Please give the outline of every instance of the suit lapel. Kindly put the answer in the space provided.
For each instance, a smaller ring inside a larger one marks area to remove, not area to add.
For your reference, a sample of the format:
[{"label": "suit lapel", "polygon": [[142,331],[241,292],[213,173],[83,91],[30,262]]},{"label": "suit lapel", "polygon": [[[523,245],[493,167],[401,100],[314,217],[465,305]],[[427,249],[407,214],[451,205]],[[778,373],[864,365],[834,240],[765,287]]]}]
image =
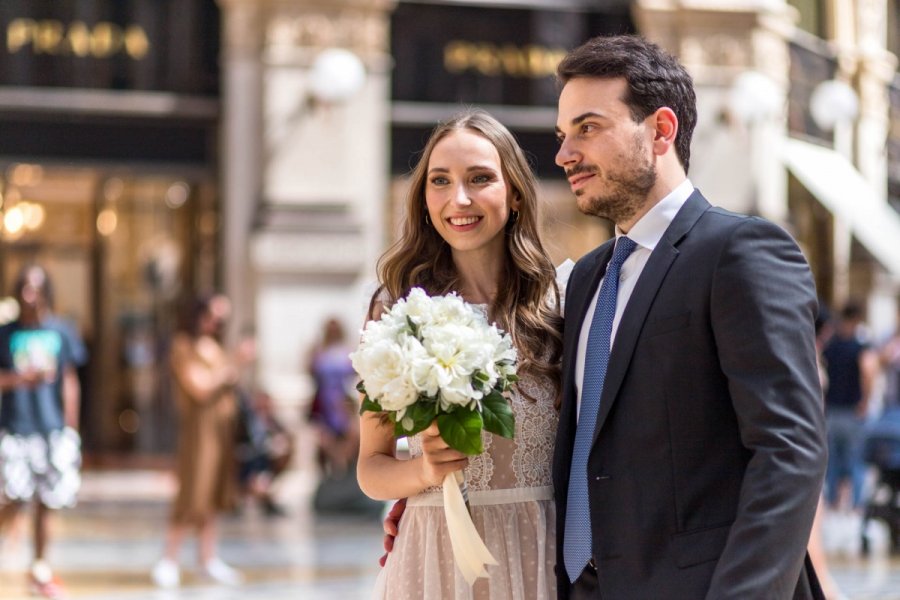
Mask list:
[{"label": "suit lapel", "polygon": [[696,189],[679,211],[650,256],[639,278],[621,318],[616,334],[606,374],[599,412],[594,432],[594,443],[610,412],[630,363],[636,344],[650,308],[667,273],[679,254],[677,245],[701,216],[711,206]]}]

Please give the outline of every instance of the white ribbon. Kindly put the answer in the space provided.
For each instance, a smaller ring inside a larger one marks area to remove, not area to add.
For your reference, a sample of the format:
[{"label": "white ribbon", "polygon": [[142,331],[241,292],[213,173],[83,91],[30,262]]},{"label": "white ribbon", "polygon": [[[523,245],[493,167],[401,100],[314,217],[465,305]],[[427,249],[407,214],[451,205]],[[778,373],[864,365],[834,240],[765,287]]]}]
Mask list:
[{"label": "white ribbon", "polygon": [[443,482],[443,505],[455,561],[465,580],[471,586],[478,577],[488,577],[485,565],[494,565],[498,564],[485,545],[477,531],[466,508],[459,485],[462,479],[462,472],[447,474]]}]

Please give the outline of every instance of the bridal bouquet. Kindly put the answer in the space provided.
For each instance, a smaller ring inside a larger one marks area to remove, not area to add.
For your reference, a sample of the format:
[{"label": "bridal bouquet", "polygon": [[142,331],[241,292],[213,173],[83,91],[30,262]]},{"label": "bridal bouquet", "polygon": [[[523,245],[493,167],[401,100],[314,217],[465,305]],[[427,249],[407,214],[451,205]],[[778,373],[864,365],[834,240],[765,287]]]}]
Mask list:
[{"label": "bridal bouquet", "polygon": [[[411,436],[427,428],[435,419],[441,436],[449,446],[469,455],[483,453],[482,429],[509,439],[514,436],[514,419],[510,405],[503,395],[516,381],[516,353],[509,335],[488,322],[484,313],[455,294],[431,297],[419,288],[415,288],[378,319],[369,322],[363,331],[359,348],[350,355],[353,366],[362,379],[357,389],[364,395],[360,412],[384,412],[394,426],[396,437]],[[443,483],[444,503],[455,558],[469,584],[477,577],[486,575],[483,564],[496,564],[479,537],[465,508],[458,477],[449,474]]]}]

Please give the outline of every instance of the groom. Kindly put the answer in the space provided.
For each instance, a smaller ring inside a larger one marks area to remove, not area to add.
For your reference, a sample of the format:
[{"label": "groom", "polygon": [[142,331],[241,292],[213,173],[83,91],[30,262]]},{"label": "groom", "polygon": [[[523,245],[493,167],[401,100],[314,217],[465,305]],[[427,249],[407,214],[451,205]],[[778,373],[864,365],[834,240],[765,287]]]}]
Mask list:
[{"label": "groom", "polygon": [[815,288],[808,266],[792,238],[772,223],[712,207],[686,177],[696,110],[692,79],[674,58],[638,36],[594,38],[565,57],[556,72],[563,86],[559,102],[557,163],[564,169],[581,212],[614,221],[617,236],[581,259],[573,270],[566,296],[562,404],[553,469],[558,518],[558,582],[560,599],[819,598],[818,584],[804,556],[825,468],[823,414],[814,351]]}]

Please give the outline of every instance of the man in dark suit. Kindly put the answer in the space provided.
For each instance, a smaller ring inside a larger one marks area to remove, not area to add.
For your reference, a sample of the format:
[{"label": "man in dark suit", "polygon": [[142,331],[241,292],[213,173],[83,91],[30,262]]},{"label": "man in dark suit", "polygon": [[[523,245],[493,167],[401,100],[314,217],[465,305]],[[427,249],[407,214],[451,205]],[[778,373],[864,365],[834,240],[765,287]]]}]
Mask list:
[{"label": "man in dark suit", "polygon": [[558,164],[564,168],[581,212],[614,221],[617,236],[582,258],[573,270],[566,295],[562,405],[553,468],[557,514],[559,598],[648,599],[712,598],[769,599],[818,597],[818,585],[804,556],[825,468],[824,424],[814,345],[815,290],[809,268],[795,242],[782,229],[762,219],[738,215],[711,206],[687,178],[691,136],[697,115],[692,79],[673,57],[639,37],[596,38],[570,53],[559,65]]}]

